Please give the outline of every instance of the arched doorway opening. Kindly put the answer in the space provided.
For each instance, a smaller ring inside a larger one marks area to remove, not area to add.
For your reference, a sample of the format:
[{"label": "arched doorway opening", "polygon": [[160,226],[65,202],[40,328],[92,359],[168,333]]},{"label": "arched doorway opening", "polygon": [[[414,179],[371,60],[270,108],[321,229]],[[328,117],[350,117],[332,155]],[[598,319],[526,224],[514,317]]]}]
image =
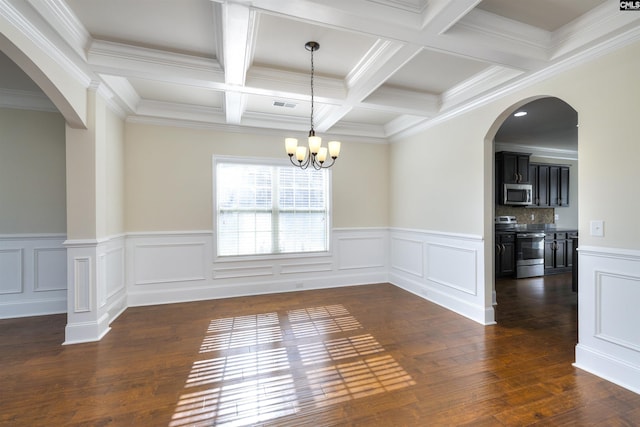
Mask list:
[{"label": "arched doorway opening", "polygon": [[[534,328],[553,324],[553,316],[570,316],[577,330],[577,257],[574,250],[577,246],[578,214],[578,114],[568,103],[556,97],[540,96],[522,100],[504,111],[493,125],[486,142],[494,148],[492,213],[497,223],[493,229],[493,300],[496,310],[496,322],[504,324],[513,316],[517,316],[520,325],[525,316],[529,317],[529,327]],[[511,185],[510,169],[514,158],[518,160],[515,166],[523,170],[517,173],[518,186],[524,186],[531,197],[525,206],[515,199],[505,200],[506,191],[517,187]],[[501,292],[508,302],[509,293],[517,292],[522,297],[539,303],[535,313],[525,305],[513,311],[501,304]]]},{"label": "arched doorway opening", "polygon": [[50,100],[21,68],[0,50],[1,79],[0,128],[4,137],[0,141],[0,198],[3,208],[0,214],[0,279],[0,292],[2,296],[0,307],[0,318],[22,317],[67,312],[67,286],[66,251],[63,244],[66,239],[66,184],[65,119]]}]

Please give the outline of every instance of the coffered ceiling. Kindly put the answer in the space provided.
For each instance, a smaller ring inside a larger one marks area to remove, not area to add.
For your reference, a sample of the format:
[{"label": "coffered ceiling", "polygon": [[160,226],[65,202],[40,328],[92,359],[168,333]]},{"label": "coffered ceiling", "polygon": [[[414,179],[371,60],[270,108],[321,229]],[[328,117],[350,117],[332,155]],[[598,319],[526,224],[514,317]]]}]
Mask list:
[{"label": "coffered ceiling", "polygon": [[[163,122],[224,129],[259,129],[263,132],[303,136],[309,128],[310,100],[310,55],[304,46],[307,41],[317,41],[321,47],[315,54],[315,115],[316,131],[346,140],[388,142],[470,107],[494,96],[603,50],[608,44],[638,37],[640,14],[618,11],[618,2],[600,0],[143,0],[0,0],[26,17],[59,47],[58,55],[76,64],[108,93],[111,105],[130,121]],[[28,93],[37,91],[6,58],[0,57],[0,90]]]}]

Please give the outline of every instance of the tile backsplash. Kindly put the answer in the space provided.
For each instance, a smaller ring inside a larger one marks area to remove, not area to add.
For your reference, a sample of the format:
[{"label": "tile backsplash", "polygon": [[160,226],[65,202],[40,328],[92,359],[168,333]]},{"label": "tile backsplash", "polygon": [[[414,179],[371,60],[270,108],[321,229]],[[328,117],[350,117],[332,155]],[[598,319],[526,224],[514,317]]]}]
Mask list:
[{"label": "tile backsplash", "polygon": [[553,224],[555,211],[553,208],[529,208],[512,206],[496,205],[495,215],[500,216],[504,215],[515,216],[519,224]]}]

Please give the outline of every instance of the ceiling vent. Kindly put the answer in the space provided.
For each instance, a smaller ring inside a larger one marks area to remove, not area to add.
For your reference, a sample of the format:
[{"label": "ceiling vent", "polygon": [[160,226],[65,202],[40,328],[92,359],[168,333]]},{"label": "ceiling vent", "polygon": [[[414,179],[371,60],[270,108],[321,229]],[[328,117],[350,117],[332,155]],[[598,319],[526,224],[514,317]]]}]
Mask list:
[{"label": "ceiling vent", "polygon": [[273,101],[273,106],[277,107],[290,108],[295,108],[297,104],[293,103],[286,102],[282,101]]}]

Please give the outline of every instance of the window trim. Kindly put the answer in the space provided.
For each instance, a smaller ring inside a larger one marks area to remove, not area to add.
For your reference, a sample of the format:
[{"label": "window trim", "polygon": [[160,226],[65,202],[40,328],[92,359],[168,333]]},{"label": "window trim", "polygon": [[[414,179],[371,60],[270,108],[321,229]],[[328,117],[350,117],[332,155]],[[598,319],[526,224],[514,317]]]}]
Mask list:
[{"label": "window trim", "polygon": [[294,252],[242,255],[218,255],[217,244],[217,214],[218,210],[217,201],[217,193],[216,172],[218,163],[234,163],[250,165],[289,167],[295,167],[290,163],[288,158],[284,159],[280,159],[265,157],[251,157],[223,155],[212,155],[212,172],[211,176],[212,190],[212,245],[214,262],[227,262],[254,261],[276,259],[288,259],[329,257],[333,257],[333,227],[332,223],[333,215],[332,202],[333,202],[332,179],[332,174],[330,169],[326,169],[328,193],[327,202],[327,251]]}]

